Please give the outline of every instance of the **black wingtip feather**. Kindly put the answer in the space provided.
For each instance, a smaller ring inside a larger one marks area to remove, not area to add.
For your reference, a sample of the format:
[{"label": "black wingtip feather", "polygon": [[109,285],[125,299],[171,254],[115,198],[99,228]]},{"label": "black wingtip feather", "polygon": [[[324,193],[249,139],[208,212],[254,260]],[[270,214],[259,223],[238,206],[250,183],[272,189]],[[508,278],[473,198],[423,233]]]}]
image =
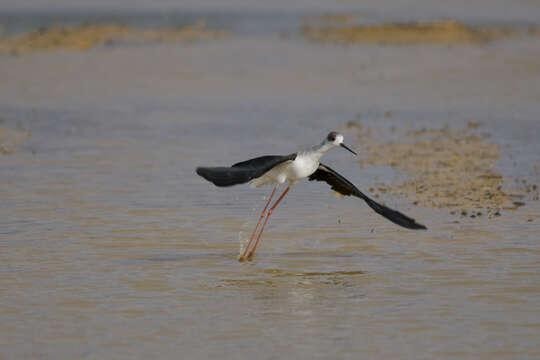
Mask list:
[{"label": "black wingtip feather", "polygon": [[328,183],[334,191],[346,196],[352,195],[362,199],[376,212],[392,222],[403,227],[416,230],[427,229],[427,227],[418,223],[413,219],[399,212],[376,202],[363,193],[344,177],[326,165],[320,164],[318,170],[308,177],[310,181],[323,181]]},{"label": "black wingtip feather", "polygon": [[364,199],[369,206],[376,212],[392,222],[396,224],[409,229],[420,230],[427,230],[427,227],[425,225],[418,223],[412,218],[405,215],[398,211],[389,208],[383,205],[378,203],[366,196]]}]

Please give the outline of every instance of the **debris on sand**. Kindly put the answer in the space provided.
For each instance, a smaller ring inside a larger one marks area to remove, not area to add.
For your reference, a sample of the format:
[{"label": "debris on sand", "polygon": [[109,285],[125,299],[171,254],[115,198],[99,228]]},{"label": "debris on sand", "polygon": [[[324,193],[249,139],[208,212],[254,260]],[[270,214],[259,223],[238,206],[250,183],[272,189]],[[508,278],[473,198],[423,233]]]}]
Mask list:
[{"label": "debris on sand", "polygon": [[226,34],[222,31],[208,29],[202,21],[193,25],[180,28],[156,29],[137,29],[122,25],[110,24],[83,25],[74,27],[67,27],[59,25],[37,30],[24,34],[11,37],[3,37],[0,31],[0,54],[6,54],[19,55],[33,52],[57,50],[62,49],[80,51],[85,51],[101,45],[111,45],[135,43],[191,42],[219,38]]}]

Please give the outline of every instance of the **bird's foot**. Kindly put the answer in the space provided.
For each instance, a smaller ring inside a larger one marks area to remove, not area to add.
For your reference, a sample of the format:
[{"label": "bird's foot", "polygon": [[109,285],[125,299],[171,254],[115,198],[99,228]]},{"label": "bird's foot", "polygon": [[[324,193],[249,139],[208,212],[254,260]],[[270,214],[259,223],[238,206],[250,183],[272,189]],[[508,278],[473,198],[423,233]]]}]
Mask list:
[{"label": "bird's foot", "polygon": [[253,260],[254,254],[252,253],[250,253],[246,256],[240,256],[238,259],[239,262],[251,261]]}]

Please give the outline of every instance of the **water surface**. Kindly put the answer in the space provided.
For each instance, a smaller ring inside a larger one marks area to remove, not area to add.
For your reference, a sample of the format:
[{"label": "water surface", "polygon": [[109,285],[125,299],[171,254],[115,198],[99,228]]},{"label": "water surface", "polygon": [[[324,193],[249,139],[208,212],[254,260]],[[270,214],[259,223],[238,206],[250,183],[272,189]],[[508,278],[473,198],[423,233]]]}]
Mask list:
[{"label": "water surface", "polygon": [[[308,182],[297,185],[275,212],[253,262],[237,263],[238,249],[254,224],[269,189],[217,189],[194,174],[197,165],[224,165],[262,154],[289,153],[318,142],[330,131],[352,120],[383,127],[460,127],[474,119],[503,150],[496,169],[511,180],[516,176],[537,183],[539,92],[538,39],[524,39],[481,47],[368,47],[348,48],[315,45],[274,37],[241,37],[190,45],[95,50],[86,54],[65,52],[0,58],[0,127],[32,133],[13,154],[0,156],[0,357],[8,359],[33,358],[69,359],[198,358],[294,358],[539,359],[540,309],[539,202],[526,199],[525,206],[492,219],[454,216],[445,209],[433,210],[414,206],[410,201],[389,196],[379,199],[427,224],[428,232],[402,230],[375,214],[358,199],[337,199],[325,184]],[[402,175],[387,167],[360,167],[347,151],[333,150],[324,160],[364,190],[378,182],[390,182]],[[363,150],[351,132],[345,138],[355,150]]]}]

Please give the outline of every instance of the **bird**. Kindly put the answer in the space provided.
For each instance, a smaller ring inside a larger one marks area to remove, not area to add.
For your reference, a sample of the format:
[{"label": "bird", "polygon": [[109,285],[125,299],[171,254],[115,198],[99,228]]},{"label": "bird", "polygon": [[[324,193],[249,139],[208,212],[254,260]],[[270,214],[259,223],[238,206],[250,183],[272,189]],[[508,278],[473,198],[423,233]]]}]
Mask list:
[{"label": "bird", "polygon": [[[427,228],[414,219],[375,201],[367,196],[348,180],[330,167],[321,163],[320,159],[329,151],[338,147],[344,148],[356,156],[357,153],[344,144],[344,136],[338,132],[332,131],[324,139],[321,143],[306,150],[286,155],[266,155],[236,163],[229,167],[196,167],[196,173],[200,176],[218,187],[228,187],[240,184],[250,183],[252,187],[259,187],[265,185],[275,185],[261,213],[247,245],[238,259],[239,261],[252,260],[256,249],[259,243],[266,224],[277,206],[293,186],[306,178],[310,181],[319,181],[326,182],[336,192],[344,196],[353,196],[364,200],[370,208],[390,221],[404,228],[418,230]],[[271,207],[270,204],[279,186],[284,184],[288,183],[285,189]],[[250,247],[256,235],[256,240],[250,251]],[[263,224],[257,236],[257,232],[264,218]]]}]

